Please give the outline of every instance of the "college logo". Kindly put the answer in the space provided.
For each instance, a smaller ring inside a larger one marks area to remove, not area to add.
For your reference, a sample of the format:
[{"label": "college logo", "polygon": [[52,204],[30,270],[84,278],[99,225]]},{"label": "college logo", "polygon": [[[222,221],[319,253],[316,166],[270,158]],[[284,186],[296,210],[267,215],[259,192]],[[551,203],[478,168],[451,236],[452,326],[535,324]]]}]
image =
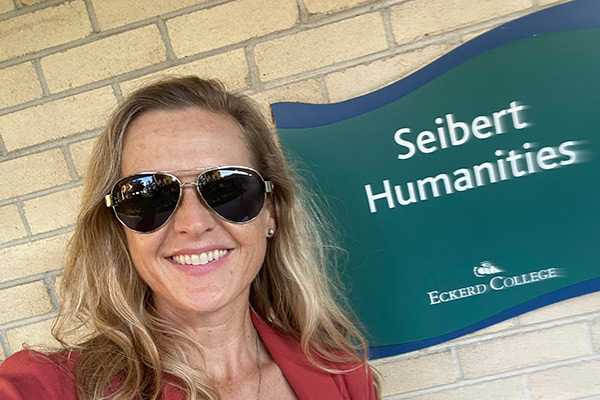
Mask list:
[{"label": "college logo", "polygon": [[475,266],[474,269],[474,275],[477,277],[484,277],[488,275],[493,275],[498,273],[505,272],[504,271],[493,264],[492,262],[488,261],[482,261],[479,266]]},{"label": "college logo", "polygon": [[492,276],[486,283],[479,283],[455,289],[447,290],[434,290],[427,293],[429,300],[429,305],[451,302],[469,297],[481,295],[497,291],[501,291],[517,287],[536,283],[540,283],[550,279],[560,278],[566,275],[563,269],[557,268],[548,268],[521,274],[513,275],[503,274],[505,271],[489,261],[484,261],[472,268],[474,275],[479,278],[484,278]]}]

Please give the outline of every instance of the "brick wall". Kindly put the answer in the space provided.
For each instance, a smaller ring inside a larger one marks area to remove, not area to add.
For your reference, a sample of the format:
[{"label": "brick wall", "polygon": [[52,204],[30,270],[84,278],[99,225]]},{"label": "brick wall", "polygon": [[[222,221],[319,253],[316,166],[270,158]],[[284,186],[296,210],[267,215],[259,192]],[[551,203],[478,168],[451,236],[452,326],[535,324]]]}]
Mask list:
[{"label": "brick wall", "polygon": [[[48,331],[57,309],[57,281],[60,277],[65,245],[71,234],[91,144],[110,111],[127,94],[142,83],[163,74],[194,74],[222,79],[230,89],[251,95],[267,109],[269,102],[292,100],[321,103],[338,101],[366,93],[397,80],[492,27],[562,1],[556,0],[175,0],[0,0],[0,259],[0,360],[21,348],[23,343],[53,344]],[[456,340],[416,352],[373,362],[384,376],[384,392],[388,399],[499,399],[579,399],[600,394],[600,294],[591,294],[537,310]]]}]

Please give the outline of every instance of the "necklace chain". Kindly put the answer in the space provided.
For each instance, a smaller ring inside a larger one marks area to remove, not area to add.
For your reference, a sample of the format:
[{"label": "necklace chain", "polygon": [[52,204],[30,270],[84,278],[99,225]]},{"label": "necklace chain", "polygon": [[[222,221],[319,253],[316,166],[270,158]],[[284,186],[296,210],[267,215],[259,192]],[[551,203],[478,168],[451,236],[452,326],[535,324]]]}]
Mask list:
[{"label": "necklace chain", "polygon": [[258,333],[255,328],[256,346],[258,357],[258,364],[259,376],[258,385],[257,396],[257,400],[260,400],[261,395],[262,375],[262,366],[261,353],[260,342]]}]

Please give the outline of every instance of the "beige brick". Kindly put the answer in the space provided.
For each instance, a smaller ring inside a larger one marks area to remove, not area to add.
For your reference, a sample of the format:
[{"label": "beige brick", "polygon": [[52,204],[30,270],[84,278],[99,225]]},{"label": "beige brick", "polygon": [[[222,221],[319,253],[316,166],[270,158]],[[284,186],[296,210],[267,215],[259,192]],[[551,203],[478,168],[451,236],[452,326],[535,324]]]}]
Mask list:
[{"label": "beige brick", "polygon": [[526,400],[527,398],[521,376],[512,378],[499,380],[448,390],[433,394],[422,396],[411,397],[411,399],[420,400],[457,400],[480,399],[504,399],[517,400],[521,399]]},{"label": "beige brick", "polygon": [[66,245],[70,235],[65,234],[60,236],[53,237],[3,249],[0,250],[0,264],[2,267],[0,270],[0,282],[11,280],[62,268],[64,267],[64,261]]},{"label": "beige brick", "polygon": [[11,0],[0,0],[0,13],[2,13],[10,11],[14,9],[14,2]]},{"label": "beige brick", "polygon": [[106,38],[62,52],[42,58],[41,63],[50,92],[57,92],[88,83],[104,79],[147,66],[159,63],[166,59],[166,50],[158,29],[155,25],[151,25]]},{"label": "beige brick", "polygon": [[600,293],[598,292],[570,299],[557,303],[529,312],[518,317],[520,324],[524,325],[537,323],[583,314],[596,312],[600,312]]},{"label": "beige brick", "polygon": [[24,202],[24,209],[26,218],[33,234],[44,232],[74,224],[78,214],[81,198],[81,187],[76,187],[55,193]]},{"label": "beige brick", "polygon": [[16,328],[8,331],[7,334],[7,338],[12,352],[20,351],[25,345],[36,350],[52,350],[59,347],[59,343],[52,337],[51,330],[54,320],[53,318],[36,323]]},{"label": "beige brick", "polygon": [[248,86],[250,82],[249,72],[245,54],[243,49],[238,49],[233,51],[217,55],[186,64],[174,67],[136,79],[121,83],[121,89],[124,95],[130,94],[134,90],[148,83],[156,81],[163,77],[172,76],[195,75],[206,78],[217,79],[224,83],[229,90],[237,90]]},{"label": "beige brick", "polygon": [[79,94],[15,112],[0,117],[0,126],[2,126],[2,135],[6,147],[9,151],[30,146],[47,141],[64,137],[84,131],[102,127],[105,123],[111,110],[116,106],[117,102],[110,86]]},{"label": "beige brick", "polygon": [[270,105],[277,102],[289,101],[294,102],[317,103],[323,103],[323,97],[318,82],[311,79],[279,87],[254,94],[251,97],[258,103],[268,120],[272,120]]},{"label": "beige brick", "polygon": [[91,0],[101,29],[104,30],[153,17],[183,8],[195,4],[206,2],[208,0],[171,0],[167,1],[161,0],[146,0],[142,2],[133,0]]},{"label": "beige brick", "polygon": [[350,8],[362,4],[369,2],[369,0],[304,0],[305,5],[308,12],[312,14],[315,13],[328,13],[342,10],[343,9]]},{"label": "beige brick", "polygon": [[506,0],[502,1],[492,0],[428,0],[427,2],[417,1],[410,1],[397,6],[392,9],[391,18],[392,31],[397,43],[406,43],[423,38],[425,36],[431,36],[495,18],[528,8],[532,5],[530,0]]},{"label": "beige brick", "polygon": [[5,199],[33,192],[66,183],[70,181],[70,176],[61,151],[57,149],[27,156],[7,161],[0,163],[0,175],[3,179],[3,183],[0,187],[0,199]]},{"label": "beige brick", "polygon": [[328,90],[330,101],[334,102],[341,101],[374,91],[399,80],[410,73],[438,58],[453,48],[453,45],[435,45],[401,54],[396,56],[353,67],[326,75],[324,79]]},{"label": "beige brick", "polygon": [[475,346],[457,349],[457,352],[461,368],[465,377],[472,377],[483,376],[511,370],[575,357],[589,354],[589,348],[585,334],[585,328],[581,325],[569,325],[487,341]]},{"label": "beige brick", "polygon": [[0,242],[6,242],[23,237],[27,234],[19,213],[17,205],[12,204],[0,208]]},{"label": "beige brick", "polygon": [[81,177],[85,177],[87,170],[88,165],[92,152],[94,143],[96,139],[94,138],[71,144],[70,149],[71,157],[73,161],[77,174]]},{"label": "beige brick", "polygon": [[536,400],[548,399],[557,400],[581,399],[600,394],[600,381],[598,378],[600,375],[600,361],[594,361],[571,366],[566,366],[532,374],[529,378],[529,385],[531,393],[531,399]]},{"label": "beige brick", "polygon": [[3,82],[0,86],[0,108],[7,107],[26,102],[38,98],[42,96],[42,90],[32,63],[23,63],[0,70],[0,82]]},{"label": "beige brick", "polygon": [[0,323],[4,323],[49,312],[52,308],[47,291],[42,281],[36,281],[36,282],[14,287],[5,288],[0,290]]},{"label": "beige brick", "polygon": [[383,382],[383,394],[384,396],[416,390],[439,385],[451,383],[456,380],[452,359],[449,353],[438,353],[422,356],[417,358],[401,360],[395,362],[380,364],[378,363],[375,367],[382,374]]},{"label": "beige brick", "polygon": [[34,52],[82,38],[91,33],[91,26],[83,0],[77,0],[25,14],[9,19],[0,22],[0,61],[9,59],[26,54]]},{"label": "beige brick", "polygon": [[261,80],[265,81],[299,73],[305,71],[370,54],[386,49],[387,45],[381,15],[373,13],[334,23],[321,27],[258,44],[255,48],[255,57],[259,70]]},{"label": "beige brick", "polygon": [[178,57],[182,57],[211,50],[268,34],[277,31],[292,27],[298,19],[297,5],[295,0],[277,0],[277,6],[273,6],[272,0],[239,0],[171,19],[167,23],[168,30],[175,53]]}]

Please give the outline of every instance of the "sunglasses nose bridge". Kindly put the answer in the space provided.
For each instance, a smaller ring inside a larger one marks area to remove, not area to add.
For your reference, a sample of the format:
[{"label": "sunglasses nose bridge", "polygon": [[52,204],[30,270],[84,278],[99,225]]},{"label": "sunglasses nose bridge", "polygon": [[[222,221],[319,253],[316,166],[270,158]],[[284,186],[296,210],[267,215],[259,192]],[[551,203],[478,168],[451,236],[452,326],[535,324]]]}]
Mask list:
[{"label": "sunglasses nose bridge", "polygon": [[200,191],[200,187],[197,181],[190,181],[188,182],[182,182],[180,185],[181,194],[183,194],[183,188],[186,187],[195,187],[196,190],[199,195],[202,196],[201,192]]},{"label": "sunglasses nose bridge", "polygon": [[183,188],[186,186],[196,186],[194,187],[198,188],[198,183],[196,182],[184,182],[180,184],[180,187]]},{"label": "sunglasses nose bridge", "polygon": [[[210,226],[215,223],[208,221],[214,220],[213,216],[214,214],[211,208],[207,206],[199,190],[201,186],[196,182],[180,182],[180,197],[177,206],[172,215],[174,225],[176,230],[183,230],[187,231],[194,230],[210,229]],[[184,194],[184,187],[195,187],[196,195],[190,192]]]}]

